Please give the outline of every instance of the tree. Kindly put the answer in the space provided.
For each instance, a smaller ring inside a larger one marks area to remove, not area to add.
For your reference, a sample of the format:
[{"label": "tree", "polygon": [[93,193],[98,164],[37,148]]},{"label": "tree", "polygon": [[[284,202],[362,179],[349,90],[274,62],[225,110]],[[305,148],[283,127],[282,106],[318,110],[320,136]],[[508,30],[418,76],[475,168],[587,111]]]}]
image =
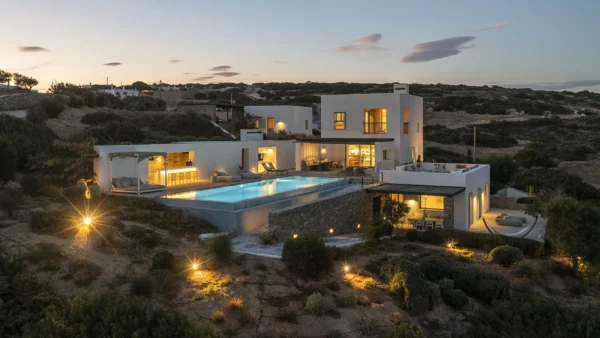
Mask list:
[{"label": "tree", "polygon": [[57,82],[59,83],[54,83],[48,88],[48,92],[56,94],[64,94],[68,91],[75,89],[78,89],[79,87],[71,83]]},{"label": "tree", "polygon": [[396,201],[386,196],[383,202],[381,213],[374,214],[373,222],[360,230],[362,237],[366,239],[377,243],[380,237],[389,236],[393,232],[394,226],[398,224],[403,217],[411,210],[405,203]]},{"label": "tree", "polygon": [[16,87],[30,91],[32,87],[38,85],[38,81],[34,78],[23,75],[19,73],[14,73],[12,76],[13,79]]},{"label": "tree", "polygon": [[153,88],[149,85],[144,82],[140,81],[136,81],[130,86],[133,88],[140,91],[147,90],[153,90]]},{"label": "tree", "polygon": [[591,262],[596,262],[600,256],[600,249],[597,244],[600,240],[600,227],[597,226],[597,222],[600,217],[600,208],[590,203],[582,202],[570,197],[559,195],[555,195],[547,202],[542,209],[542,213],[547,219],[546,237],[557,251],[571,259],[573,270],[578,271],[580,260]]},{"label": "tree", "polygon": [[2,70],[0,70],[0,83],[7,83],[7,89],[6,91],[8,92],[10,88],[10,81],[12,77],[12,74],[6,71]]},{"label": "tree", "polygon": [[507,184],[517,172],[519,168],[519,166],[511,157],[506,155],[502,156],[496,155],[493,155],[482,161],[482,162],[490,165],[490,177],[491,181]]}]

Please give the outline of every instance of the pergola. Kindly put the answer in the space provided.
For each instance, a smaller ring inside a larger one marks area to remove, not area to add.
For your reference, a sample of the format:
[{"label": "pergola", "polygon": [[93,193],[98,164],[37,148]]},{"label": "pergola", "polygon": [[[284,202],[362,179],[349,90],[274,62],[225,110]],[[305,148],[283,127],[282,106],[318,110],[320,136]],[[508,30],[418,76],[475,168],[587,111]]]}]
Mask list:
[{"label": "pergola", "polygon": [[[110,160],[109,181],[111,185],[111,192],[128,193],[137,193],[138,196],[143,192],[154,192],[164,190],[166,193],[167,185],[167,174],[166,176],[167,168],[167,152],[119,152],[117,153],[110,153],[109,156]],[[136,160],[137,185],[135,190],[124,188],[117,188],[113,186],[112,181],[113,177],[112,168],[112,162],[114,158],[135,158]],[[154,156],[163,156],[165,159],[164,164],[165,176],[165,185],[158,185],[142,184],[140,178],[140,169],[139,162]]]}]

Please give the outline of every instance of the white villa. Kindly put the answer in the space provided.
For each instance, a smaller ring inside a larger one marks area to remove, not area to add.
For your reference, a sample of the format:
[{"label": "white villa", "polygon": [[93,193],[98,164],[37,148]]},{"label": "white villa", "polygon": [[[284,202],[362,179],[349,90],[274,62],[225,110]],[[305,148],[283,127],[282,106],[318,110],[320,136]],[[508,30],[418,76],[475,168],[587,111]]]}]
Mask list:
[{"label": "white villa", "polygon": [[[98,183],[105,192],[132,193],[158,192],[179,186],[184,193],[164,196],[163,203],[197,212],[221,228],[247,232],[270,224],[286,236],[299,228],[316,227],[319,233],[331,232],[330,223],[339,223],[339,233],[355,232],[357,219],[367,222],[366,214],[380,213],[384,196],[406,203],[412,208],[403,223],[419,229],[438,228],[468,229],[489,210],[489,166],[480,164],[424,163],[428,156],[423,153],[423,99],[409,94],[408,84],[395,84],[393,93],[337,95],[322,96],[321,117],[322,137],[286,141],[264,140],[262,134],[283,129],[296,133],[310,133],[312,113],[310,108],[289,106],[245,107],[246,112],[259,117],[257,129],[241,130],[240,141],[214,141],[161,144],[95,146],[98,156],[94,168]],[[288,169],[295,170],[295,174],[270,180],[260,180],[262,172],[286,174]],[[206,184],[211,182],[237,182],[247,178],[253,180],[218,188]],[[358,175],[360,183],[366,175],[370,180],[367,186],[350,188]],[[305,210],[307,203],[315,208]],[[287,214],[296,212],[293,217]]]},{"label": "white villa", "polygon": [[312,108],[307,107],[284,105],[278,106],[245,106],[244,111],[254,117],[255,128],[262,130],[267,135],[284,130],[296,134],[312,134]]},{"label": "white villa", "polygon": [[105,89],[104,92],[122,98],[134,96],[139,96],[139,91],[136,89],[127,89],[126,90],[124,86],[121,88],[115,87],[111,87],[111,89]]}]

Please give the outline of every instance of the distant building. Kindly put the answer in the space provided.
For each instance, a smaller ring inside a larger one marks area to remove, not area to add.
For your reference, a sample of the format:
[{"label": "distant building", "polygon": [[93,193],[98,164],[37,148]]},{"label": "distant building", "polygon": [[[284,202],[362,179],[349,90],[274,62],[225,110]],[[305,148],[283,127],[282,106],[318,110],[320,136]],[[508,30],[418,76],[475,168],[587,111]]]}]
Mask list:
[{"label": "distant building", "polygon": [[111,89],[105,89],[104,92],[122,98],[135,96],[135,97],[139,96],[139,91],[136,89],[125,89],[125,87],[119,88],[111,87]]},{"label": "distant building", "polygon": [[310,107],[282,105],[280,106],[244,106],[245,112],[255,117],[255,129],[262,129],[267,134],[274,134],[280,131],[286,130],[291,133],[302,134],[312,134],[313,123],[312,110]]}]

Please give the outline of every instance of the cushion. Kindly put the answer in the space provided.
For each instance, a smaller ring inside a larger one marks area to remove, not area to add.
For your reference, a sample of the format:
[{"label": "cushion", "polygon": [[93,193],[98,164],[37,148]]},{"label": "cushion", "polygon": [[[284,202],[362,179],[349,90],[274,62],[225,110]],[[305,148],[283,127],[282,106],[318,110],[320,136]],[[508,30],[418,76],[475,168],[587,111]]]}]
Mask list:
[{"label": "cushion", "polygon": [[130,179],[128,178],[123,177],[122,179],[121,177],[121,186],[124,187],[130,187],[131,185]]},{"label": "cushion", "polygon": [[121,180],[117,178],[113,178],[112,181],[113,186],[117,188],[122,188],[121,181]]},{"label": "cushion", "polygon": [[225,172],[223,172],[219,171],[218,174],[218,176],[230,176]]},{"label": "cushion", "polygon": [[136,178],[131,178],[129,179],[130,181],[130,185],[133,186],[137,186],[138,179]]}]

